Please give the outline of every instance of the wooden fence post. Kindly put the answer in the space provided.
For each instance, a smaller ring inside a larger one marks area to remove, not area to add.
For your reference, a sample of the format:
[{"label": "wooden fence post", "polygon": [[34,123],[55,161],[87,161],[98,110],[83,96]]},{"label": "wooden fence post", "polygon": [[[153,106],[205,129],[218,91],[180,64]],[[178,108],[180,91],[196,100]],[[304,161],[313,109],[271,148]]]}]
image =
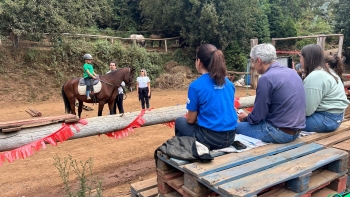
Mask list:
[{"label": "wooden fence post", "polygon": [[276,45],[276,41],[273,39],[272,39],[271,43],[274,47]]},{"label": "wooden fence post", "polygon": [[338,54],[337,54],[339,58],[341,58],[342,52],[342,51],[344,36],[343,35],[341,36],[339,36],[338,52]]},{"label": "wooden fence post", "polygon": [[0,38],[0,45],[2,45],[1,35]]},{"label": "wooden fence post", "polygon": [[167,51],[167,41],[168,40],[164,39],[165,51],[166,53]]},{"label": "wooden fence post", "polygon": [[323,51],[325,48],[325,44],[326,36],[320,36],[318,37],[317,38],[317,45],[319,45],[322,49]]},{"label": "wooden fence post", "polygon": [[[259,74],[258,76],[256,69],[250,65],[250,84],[253,89],[256,89],[258,81]],[[258,45],[258,39],[251,39],[250,42],[251,48],[252,48],[257,45]]]}]

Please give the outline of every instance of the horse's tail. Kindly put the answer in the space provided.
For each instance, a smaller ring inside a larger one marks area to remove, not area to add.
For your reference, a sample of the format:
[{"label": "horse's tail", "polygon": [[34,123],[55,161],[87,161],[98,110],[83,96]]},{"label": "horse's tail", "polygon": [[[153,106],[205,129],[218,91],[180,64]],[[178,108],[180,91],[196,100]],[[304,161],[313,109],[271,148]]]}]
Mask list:
[{"label": "horse's tail", "polygon": [[66,113],[70,114],[72,110],[70,104],[70,103],[66,94],[64,91],[64,87],[65,83],[62,87],[62,91],[61,92],[63,99],[65,107],[65,113]]}]

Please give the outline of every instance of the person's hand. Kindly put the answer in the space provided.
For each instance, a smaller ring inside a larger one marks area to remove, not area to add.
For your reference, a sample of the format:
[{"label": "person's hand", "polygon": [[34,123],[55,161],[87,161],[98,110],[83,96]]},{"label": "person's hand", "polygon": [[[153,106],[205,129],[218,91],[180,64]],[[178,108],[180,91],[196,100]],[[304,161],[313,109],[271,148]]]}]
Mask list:
[{"label": "person's hand", "polygon": [[246,112],[242,112],[238,114],[238,117],[241,122],[243,122],[245,117],[249,116],[248,115]]},{"label": "person's hand", "polygon": [[96,79],[96,77],[94,76],[91,77],[94,79]]},{"label": "person's hand", "polygon": [[148,98],[150,96],[150,92],[148,92]]}]

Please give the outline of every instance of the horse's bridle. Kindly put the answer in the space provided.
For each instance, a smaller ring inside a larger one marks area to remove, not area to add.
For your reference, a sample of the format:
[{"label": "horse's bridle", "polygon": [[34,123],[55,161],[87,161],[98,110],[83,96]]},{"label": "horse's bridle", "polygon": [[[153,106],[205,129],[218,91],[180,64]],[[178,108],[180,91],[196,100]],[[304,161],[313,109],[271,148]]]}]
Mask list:
[{"label": "horse's bridle", "polygon": [[[129,79],[129,83],[128,86],[129,86],[133,83],[131,77],[132,79],[131,74],[131,69],[129,66],[128,70],[129,68],[129,77],[128,75]],[[115,85],[113,84],[99,79],[99,81],[100,81],[108,85],[116,87],[119,87],[121,85]]]}]

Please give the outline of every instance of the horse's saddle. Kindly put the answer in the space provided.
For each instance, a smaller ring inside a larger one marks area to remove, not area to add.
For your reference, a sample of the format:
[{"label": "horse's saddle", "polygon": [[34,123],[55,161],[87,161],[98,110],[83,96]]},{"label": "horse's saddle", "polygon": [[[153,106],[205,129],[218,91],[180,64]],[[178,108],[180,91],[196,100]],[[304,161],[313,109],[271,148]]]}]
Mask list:
[{"label": "horse's saddle", "polygon": [[[78,91],[79,95],[86,95],[86,85],[84,79],[85,78],[81,78],[79,81],[78,86]],[[93,84],[93,89],[95,94],[100,92],[102,87],[102,85],[100,81],[95,79],[92,84]]]}]

